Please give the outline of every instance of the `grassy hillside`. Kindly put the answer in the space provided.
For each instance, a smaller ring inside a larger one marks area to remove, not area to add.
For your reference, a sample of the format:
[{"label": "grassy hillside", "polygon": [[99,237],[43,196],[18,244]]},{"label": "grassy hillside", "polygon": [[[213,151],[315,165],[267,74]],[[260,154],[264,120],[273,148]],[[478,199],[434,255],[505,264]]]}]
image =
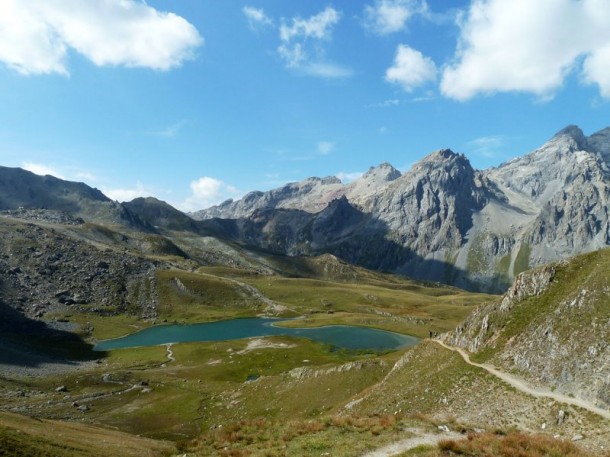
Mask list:
[{"label": "grassy hillside", "polygon": [[604,249],[526,272],[517,278],[514,284],[503,298],[477,309],[459,330],[449,336],[449,341],[473,351],[473,360],[492,362],[510,371],[514,371],[534,382],[596,403],[601,407],[610,408],[610,344],[610,249]]},{"label": "grassy hillside", "polygon": [[119,455],[127,457],[159,457],[175,455],[175,447],[172,443],[143,438],[113,430],[82,424],[40,419],[33,419],[21,415],[6,413],[0,413],[0,456],[23,457],[86,457],[90,456],[105,457],[115,457]]}]

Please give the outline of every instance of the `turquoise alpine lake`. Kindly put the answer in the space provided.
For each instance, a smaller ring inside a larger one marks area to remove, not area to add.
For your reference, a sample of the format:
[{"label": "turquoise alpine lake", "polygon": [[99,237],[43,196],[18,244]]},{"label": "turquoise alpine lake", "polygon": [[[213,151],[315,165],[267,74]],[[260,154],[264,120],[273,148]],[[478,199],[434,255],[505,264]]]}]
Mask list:
[{"label": "turquoise alpine lake", "polygon": [[283,321],[279,319],[257,318],[247,318],[197,324],[182,324],[154,326],[119,338],[101,341],[95,346],[94,350],[99,351],[146,346],[152,346],[171,343],[221,341],[257,337],[277,335],[305,338],[337,347],[352,350],[393,350],[417,344],[420,340],[416,337],[365,327],[361,327],[337,325],[314,328],[287,328],[273,325]]}]

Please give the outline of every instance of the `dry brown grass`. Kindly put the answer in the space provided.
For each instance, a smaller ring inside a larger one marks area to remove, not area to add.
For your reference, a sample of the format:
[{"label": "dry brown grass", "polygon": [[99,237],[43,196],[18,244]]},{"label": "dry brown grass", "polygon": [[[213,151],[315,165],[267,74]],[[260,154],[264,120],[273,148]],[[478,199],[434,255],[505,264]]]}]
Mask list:
[{"label": "dry brown grass", "polygon": [[542,435],[532,435],[516,432],[502,436],[490,433],[470,434],[466,440],[450,440],[439,442],[439,448],[442,456],[492,457],[592,457],[592,455],[584,451],[569,441],[555,439]]},{"label": "dry brown grass", "polygon": [[389,414],[382,415],[362,416],[341,415],[329,416],[324,418],[281,422],[267,419],[244,420],[209,432],[180,448],[195,455],[218,455],[232,457],[267,455],[266,456],[310,455],[323,447],[329,447],[337,455],[350,455],[350,449],[354,444],[354,440],[361,444],[366,441],[375,442],[380,435],[385,435],[387,439],[393,440],[392,436],[405,425],[402,417]]}]

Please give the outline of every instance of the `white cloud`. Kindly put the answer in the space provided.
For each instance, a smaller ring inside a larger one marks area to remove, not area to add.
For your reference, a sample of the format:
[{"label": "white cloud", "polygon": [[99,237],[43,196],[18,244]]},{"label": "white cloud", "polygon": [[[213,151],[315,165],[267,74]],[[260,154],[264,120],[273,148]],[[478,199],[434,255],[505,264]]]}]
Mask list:
[{"label": "white cloud", "polygon": [[394,61],[392,66],[386,70],[385,77],[386,81],[400,85],[405,91],[410,92],[415,88],[428,82],[435,80],[437,71],[436,66],[430,58],[426,57],[420,52],[404,44],[400,44],[397,49]]},{"label": "white cloud", "polygon": [[[603,97],[610,97],[610,2],[602,0],[512,0],[474,0],[465,16],[460,20],[461,34],[454,62],[444,69],[440,88],[444,95],[459,100],[465,100],[480,94],[510,91],[530,92],[548,100],[563,84],[567,75],[576,69],[581,70],[583,82],[598,85]],[[585,63],[580,66],[583,57]]]},{"label": "white cloud", "polygon": [[335,148],[335,144],[334,142],[326,141],[319,141],[317,145],[317,150],[319,154],[323,155],[327,155],[331,153],[334,149]]},{"label": "white cloud", "polygon": [[239,190],[233,186],[215,178],[205,176],[190,182],[191,195],[177,207],[186,212],[194,211],[206,208],[222,202],[229,198],[240,198],[241,194]]},{"label": "white cloud", "polygon": [[308,59],[308,57],[303,48],[303,45],[300,43],[296,43],[292,44],[282,44],[277,48],[278,53],[285,63],[288,68],[296,68]]},{"label": "white cloud", "polygon": [[606,98],[610,98],[610,39],[609,43],[605,46],[598,49],[586,58],[583,64],[583,77],[585,82],[598,85],[602,97]]},{"label": "white cloud", "polygon": [[284,23],[280,26],[280,39],[286,43],[296,38],[329,39],[333,26],[339,22],[340,18],[340,12],[329,6],[319,13],[313,16],[308,19],[304,19],[297,17],[291,19],[291,26]]},{"label": "white cloud", "polygon": [[298,70],[308,75],[326,78],[343,78],[350,77],[353,73],[351,69],[326,60],[324,47],[322,43],[331,39],[333,27],[340,21],[341,13],[329,6],[319,13],[307,19],[296,17],[289,21],[283,20],[279,28],[280,44],[277,49],[278,54],[288,68]]},{"label": "white cloud", "polygon": [[72,167],[62,167],[63,171],[61,171],[57,168],[46,164],[29,161],[23,161],[21,164],[21,168],[42,176],[49,175],[56,177],[63,180],[80,181],[85,181],[89,183],[98,181],[98,177],[87,171],[79,170]]},{"label": "white cloud", "polygon": [[138,181],[135,188],[117,188],[119,189],[102,188],[102,192],[111,199],[120,202],[125,202],[130,201],[136,198],[143,197],[149,197],[155,195],[155,190]]},{"label": "white cloud", "polygon": [[2,0],[2,13],[0,17],[0,60],[9,67],[23,74],[44,74],[57,73],[65,75],[69,73],[66,62],[69,48],[75,50],[98,66],[110,66],[145,67],[160,70],[166,70],[181,65],[183,61],[192,57],[194,49],[203,43],[203,39],[194,26],[181,17],[171,13],[157,11],[143,2],[132,0]]},{"label": "white cloud", "polygon": [[267,16],[262,8],[257,8],[250,6],[245,6],[242,10],[248,20],[249,25],[251,29],[256,30],[260,26],[268,26],[273,24],[273,20]]},{"label": "white cloud", "polygon": [[23,169],[42,176],[49,175],[53,176],[60,179],[66,179],[63,174],[54,168],[50,166],[44,164],[27,161],[23,161],[21,167]]},{"label": "white cloud", "polygon": [[407,22],[413,15],[427,11],[427,5],[425,1],[415,0],[376,0],[374,6],[368,5],[364,9],[365,19],[365,26],[380,35],[385,35],[401,31],[405,29]]},{"label": "white cloud", "polygon": [[427,102],[433,100],[437,98],[437,96],[434,91],[428,90],[430,91],[426,91],[424,95],[421,95],[417,97],[412,98],[410,101],[412,103],[418,103]]},{"label": "white cloud", "polygon": [[377,129],[378,133],[382,135],[386,134],[388,132],[388,128],[386,126],[382,126]]},{"label": "white cloud", "polygon": [[346,172],[340,171],[342,172],[338,172],[335,176],[343,182],[341,183],[348,183],[356,180],[360,178],[363,174],[362,172]]}]

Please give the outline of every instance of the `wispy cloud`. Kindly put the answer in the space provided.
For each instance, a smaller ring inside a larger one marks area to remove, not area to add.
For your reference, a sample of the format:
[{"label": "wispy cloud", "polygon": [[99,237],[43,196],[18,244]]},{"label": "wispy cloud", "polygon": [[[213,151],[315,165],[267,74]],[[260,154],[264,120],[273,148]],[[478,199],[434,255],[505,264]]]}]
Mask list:
[{"label": "wispy cloud", "polygon": [[340,20],[341,13],[333,8],[328,6],[321,12],[307,19],[295,17],[290,20],[288,25],[285,20],[280,27],[280,39],[284,42],[290,42],[296,39],[316,39],[321,40],[330,38],[332,29]]},{"label": "wispy cloud", "polygon": [[327,155],[331,153],[334,149],[335,147],[335,143],[330,141],[319,141],[317,145],[317,150],[320,155]]},{"label": "wispy cloud", "polygon": [[419,103],[426,102],[437,99],[438,97],[436,93],[435,92],[430,90],[431,91],[428,91],[423,95],[415,97],[410,100],[411,103]]},{"label": "wispy cloud", "polygon": [[369,105],[369,107],[374,108],[386,108],[390,107],[397,106],[401,103],[399,99],[389,99],[378,103],[376,103]]},{"label": "wispy cloud", "polygon": [[365,6],[364,13],[364,23],[365,27],[380,35],[386,35],[405,30],[408,20],[417,14],[425,14],[428,9],[425,0],[376,0],[374,4]]},{"label": "wispy cloud", "polygon": [[501,149],[506,143],[506,137],[501,135],[494,135],[490,136],[485,136],[477,138],[468,142],[467,147],[471,149],[472,153],[487,158],[498,158],[502,156]]},{"label": "wispy cloud", "polygon": [[288,21],[282,20],[279,30],[280,44],[277,50],[287,68],[303,71],[306,74],[328,78],[342,78],[352,75],[349,70],[339,65],[326,61],[322,43],[331,39],[333,27],[340,21],[341,13],[328,5],[322,12],[305,19],[296,16]]},{"label": "wispy cloud", "polygon": [[184,61],[193,57],[195,49],[203,43],[203,39],[195,27],[183,18],[175,14],[159,11],[143,2],[132,0],[53,0],[37,1],[3,0],[0,18],[0,61],[23,75],[56,73],[68,75],[67,59],[71,50],[77,52],[98,66],[113,66],[142,67],[160,70],[167,70],[181,65]]},{"label": "wispy cloud", "polygon": [[77,171],[75,175],[79,180],[82,180],[89,183],[98,181],[99,179],[97,176],[89,172],[85,171]]},{"label": "wispy cloud", "polygon": [[257,8],[250,6],[246,6],[242,8],[242,11],[248,20],[249,26],[252,30],[257,30],[261,27],[273,25],[273,20],[267,16],[262,8]]},{"label": "wispy cloud", "polygon": [[21,168],[41,176],[50,175],[60,179],[66,179],[64,175],[54,167],[45,164],[28,161],[25,161],[21,163]]},{"label": "wispy cloud", "polygon": [[[328,5],[324,10],[308,18],[294,17],[287,19],[282,17],[277,28],[279,39],[279,44],[276,50],[278,55],[286,67],[301,74],[328,79],[338,79],[347,78],[353,76],[353,70],[344,65],[334,62],[326,57],[325,43],[331,42],[333,29],[339,22],[341,18],[341,12]],[[267,16],[263,10],[248,6],[242,9],[248,19],[250,28],[254,30],[262,25],[273,26],[275,22],[271,17]]]},{"label": "wispy cloud", "polygon": [[181,120],[181,121],[159,130],[154,130],[145,133],[148,135],[168,138],[172,138],[176,136],[183,127],[187,124],[187,120]]},{"label": "wispy cloud", "polygon": [[304,74],[330,79],[339,79],[351,77],[354,73],[352,69],[335,63],[323,62],[310,62],[305,64],[300,68]]}]

